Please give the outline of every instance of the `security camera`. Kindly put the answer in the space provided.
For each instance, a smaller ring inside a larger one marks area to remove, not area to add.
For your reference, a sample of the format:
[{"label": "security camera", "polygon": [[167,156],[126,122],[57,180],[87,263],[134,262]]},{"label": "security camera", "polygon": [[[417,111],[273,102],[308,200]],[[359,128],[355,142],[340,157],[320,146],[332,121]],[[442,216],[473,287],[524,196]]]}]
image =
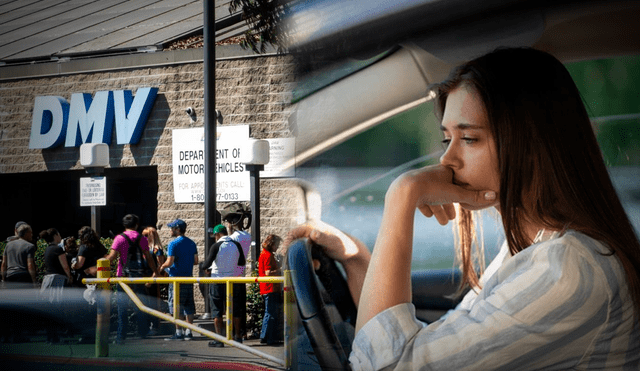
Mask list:
[{"label": "security camera", "polygon": [[194,109],[191,107],[187,107],[185,110],[185,111],[189,116],[193,116],[195,113]]}]

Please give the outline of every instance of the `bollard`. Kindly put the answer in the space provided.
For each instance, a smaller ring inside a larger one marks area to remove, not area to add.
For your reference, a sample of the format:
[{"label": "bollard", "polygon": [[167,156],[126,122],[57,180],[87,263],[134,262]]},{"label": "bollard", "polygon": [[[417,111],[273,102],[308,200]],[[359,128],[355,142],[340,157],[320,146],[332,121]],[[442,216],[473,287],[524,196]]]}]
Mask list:
[{"label": "bollard", "polygon": [[233,339],[233,309],[234,311],[233,304],[233,282],[226,280],[226,303],[227,307],[226,314],[226,336],[228,340]]},{"label": "bollard", "polygon": [[180,318],[180,284],[178,281],[174,281],[173,284],[173,315],[175,320],[179,320]]},{"label": "bollard", "polygon": [[[97,290],[98,292],[96,303],[97,307],[97,319],[96,330],[95,349],[96,357],[107,357],[109,354],[109,344],[108,342],[110,330],[110,315],[111,297],[110,299],[111,289],[110,284],[106,283],[98,284]],[[97,278],[111,278],[110,260],[102,258],[97,261]]]},{"label": "bollard", "polygon": [[284,317],[285,321],[284,326],[284,342],[285,340],[284,352],[285,370],[290,371],[298,371],[296,340],[298,326],[297,319],[297,307],[295,294],[292,283],[292,270],[284,270],[284,284],[283,286],[284,296],[283,302],[284,306]]}]

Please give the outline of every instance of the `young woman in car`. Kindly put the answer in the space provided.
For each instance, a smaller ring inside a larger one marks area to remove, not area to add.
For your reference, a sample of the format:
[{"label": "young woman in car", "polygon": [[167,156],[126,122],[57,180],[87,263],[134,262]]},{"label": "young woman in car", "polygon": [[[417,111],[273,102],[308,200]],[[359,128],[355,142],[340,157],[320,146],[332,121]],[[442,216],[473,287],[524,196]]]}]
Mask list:
[{"label": "young woman in car", "polygon": [[[579,92],[563,65],[551,55],[530,49],[501,49],[471,61],[454,70],[446,81],[434,87],[435,108],[441,124],[446,149],[438,164],[405,173],[393,182],[386,194],[382,223],[360,293],[357,284],[350,287],[359,301],[356,334],[350,361],[354,370],[407,369],[487,370],[494,369],[638,369],[640,365],[640,244],[611,183]],[[415,208],[443,225],[456,218],[459,225],[459,252],[465,285],[472,288],[457,308],[429,326],[417,321],[411,299],[410,273]],[[504,247],[480,278],[472,251],[471,211],[492,207],[499,211],[506,236]],[[347,273],[363,268],[369,258],[361,243],[330,228],[300,227],[292,232],[292,237],[307,236],[324,246],[328,255],[344,262]]]}]

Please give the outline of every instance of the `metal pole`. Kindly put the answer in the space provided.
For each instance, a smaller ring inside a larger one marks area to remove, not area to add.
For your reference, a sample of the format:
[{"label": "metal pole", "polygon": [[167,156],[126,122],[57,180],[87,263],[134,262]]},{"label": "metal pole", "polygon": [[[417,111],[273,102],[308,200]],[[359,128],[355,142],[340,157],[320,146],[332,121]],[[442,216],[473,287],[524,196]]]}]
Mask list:
[{"label": "metal pole", "polygon": [[99,224],[98,226],[99,214],[99,210],[96,206],[92,205],[91,208],[91,227],[100,237]]},{"label": "metal pole", "polygon": [[292,284],[292,271],[288,270],[284,270],[284,293],[283,297],[284,311],[284,338],[285,342],[284,349],[284,353],[285,369],[288,371],[298,371],[297,354],[295,345],[295,341],[297,334],[297,326],[296,299]]},{"label": "metal pole", "polygon": [[205,221],[204,235],[205,247],[211,246],[214,242],[207,232],[207,227],[212,227],[220,223],[219,217],[216,212],[216,119],[217,117],[215,107],[215,8],[214,1],[210,0],[204,0],[204,28],[203,32],[204,44],[204,117],[205,139]]},{"label": "metal pole", "polygon": [[252,250],[250,254],[253,258],[251,262],[251,269],[253,272],[256,268],[256,262],[258,258],[260,242],[260,189],[260,171],[264,170],[264,165],[246,165],[246,169],[250,171],[250,181],[251,203],[250,201],[252,215],[251,230],[252,241],[251,246]]},{"label": "metal pole", "polygon": [[[204,20],[203,31],[204,53],[204,110],[205,144],[205,217],[204,235],[205,250],[215,242],[206,230],[220,223],[220,217],[216,210],[216,129],[217,117],[215,107],[215,3],[211,0],[204,0]],[[209,300],[209,285],[205,285],[204,291],[205,313],[209,313],[210,309]]]}]

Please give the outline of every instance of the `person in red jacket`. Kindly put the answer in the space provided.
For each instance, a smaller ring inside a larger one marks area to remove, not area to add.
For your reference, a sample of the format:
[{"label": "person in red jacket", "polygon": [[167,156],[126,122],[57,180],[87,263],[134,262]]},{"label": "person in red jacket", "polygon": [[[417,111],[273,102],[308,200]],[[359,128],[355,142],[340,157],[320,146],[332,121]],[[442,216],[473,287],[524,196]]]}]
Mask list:
[{"label": "person in red jacket", "polygon": [[[260,282],[260,294],[263,296],[265,304],[265,311],[260,338],[262,343],[269,345],[275,344],[281,341],[283,334],[278,331],[280,327],[278,321],[282,303],[281,284],[275,283],[264,283]],[[282,239],[274,234],[269,234],[262,243],[262,251],[260,255],[258,269],[260,277],[269,276],[277,276],[281,275],[279,267],[274,255]]]}]

